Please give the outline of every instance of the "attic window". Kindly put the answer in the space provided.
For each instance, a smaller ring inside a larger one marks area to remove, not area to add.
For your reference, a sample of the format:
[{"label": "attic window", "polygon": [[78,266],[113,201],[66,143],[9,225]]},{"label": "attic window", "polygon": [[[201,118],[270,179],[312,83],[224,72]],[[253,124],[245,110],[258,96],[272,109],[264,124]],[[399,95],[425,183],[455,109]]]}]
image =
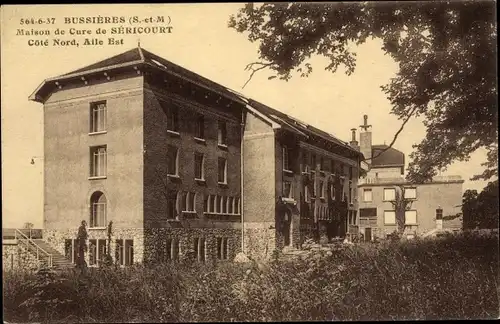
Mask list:
[{"label": "attic window", "polygon": [[150,60],[157,65],[166,69],[167,67],[161,63],[156,60],[152,59]]}]

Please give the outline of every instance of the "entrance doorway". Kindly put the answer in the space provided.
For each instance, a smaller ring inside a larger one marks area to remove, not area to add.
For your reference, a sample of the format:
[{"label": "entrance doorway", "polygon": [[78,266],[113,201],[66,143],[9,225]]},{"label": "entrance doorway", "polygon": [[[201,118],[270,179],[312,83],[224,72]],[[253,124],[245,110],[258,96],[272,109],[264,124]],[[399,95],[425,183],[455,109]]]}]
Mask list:
[{"label": "entrance doorway", "polygon": [[365,241],[370,242],[372,239],[372,229],[370,228],[365,228]]}]

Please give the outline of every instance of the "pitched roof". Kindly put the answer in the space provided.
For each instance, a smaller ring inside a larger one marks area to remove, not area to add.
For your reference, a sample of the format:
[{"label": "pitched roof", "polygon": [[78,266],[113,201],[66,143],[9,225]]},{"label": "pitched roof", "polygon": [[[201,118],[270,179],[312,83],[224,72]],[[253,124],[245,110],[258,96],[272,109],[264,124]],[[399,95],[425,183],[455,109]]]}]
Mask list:
[{"label": "pitched roof", "polygon": [[[405,155],[400,151],[394,148],[384,144],[382,145],[372,145],[372,156],[374,157],[371,162],[371,167],[383,167],[385,166],[400,167],[404,170],[405,162]],[[379,153],[384,150],[387,150],[382,153]]]},{"label": "pitched roof", "polygon": [[140,52],[140,48],[134,48],[125,52],[103,60],[84,67],[78,69],[62,75],[62,76],[66,76],[79,73],[85,72],[89,72],[93,70],[105,68],[132,62],[137,61],[141,61],[142,59]]},{"label": "pitched roof", "polygon": [[301,135],[310,136],[317,136],[334,143],[343,146],[347,147],[352,150],[354,149],[349,146],[347,142],[342,141],[333,135],[323,131],[310,125],[295,118],[270,107],[255,100],[250,99],[250,105],[271,119],[275,122],[279,124],[284,128]]},{"label": "pitched roof", "polygon": [[218,93],[232,100],[249,105],[283,128],[301,135],[308,136],[319,137],[344,147],[361,155],[361,153],[333,135],[323,131],[286,114],[265,105],[257,101],[240,94],[224,86],[210,80],[198,74],[188,70],[142,48],[138,46],[125,52],[84,67],[59,76],[45,80],[30,97],[31,100],[39,100],[38,95],[45,86],[45,92],[50,91],[48,84],[58,80],[69,79],[97,72],[101,72],[120,67],[131,66],[138,64],[144,64],[161,70],[194,83]]}]

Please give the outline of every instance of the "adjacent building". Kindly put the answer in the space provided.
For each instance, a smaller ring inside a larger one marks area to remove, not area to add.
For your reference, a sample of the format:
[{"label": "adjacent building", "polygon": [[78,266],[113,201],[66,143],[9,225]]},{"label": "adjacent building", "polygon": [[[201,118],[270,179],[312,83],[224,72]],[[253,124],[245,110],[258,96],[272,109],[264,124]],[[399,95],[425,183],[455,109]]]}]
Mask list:
[{"label": "adjacent building", "polygon": [[460,230],[462,226],[461,211],[463,181],[460,176],[445,176],[435,177],[431,182],[415,185],[404,179],[405,155],[396,149],[385,145],[373,145],[371,127],[368,123],[366,114],[364,124],[360,126],[362,130],[360,134],[360,150],[363,154],[369,167],[366,177],[360,179],[358,188],[359,192],[359,229],[365,240],[371,241],[376,237],[383,238],[392,233],[397,229],[394,205],[390,202],[395,200],[397,190],[404,187],[404,197],[412,201],[405,214],[405,236],[411,238],[417,235],[425,235],[430,232],[443,229]]},{"label": "adjacent building", "polygon": [[189,256],[201,262],[232,259],[242,249],[252,257],[265,257],[286,246],[297,248],[308,236],[317,240],[348,235],[357,221],[356,187],[362,155],[357,148],[331,135],[189,71],[144,49],[137,48],[63,75],[45,80],[29,98],[44,105],[44,241],[73,262],[76,257],[75,239],[78,227],[83,219],[88,223],[89,243],[88,265],[97,265],[108,253],[121,265],[173,260]]}]

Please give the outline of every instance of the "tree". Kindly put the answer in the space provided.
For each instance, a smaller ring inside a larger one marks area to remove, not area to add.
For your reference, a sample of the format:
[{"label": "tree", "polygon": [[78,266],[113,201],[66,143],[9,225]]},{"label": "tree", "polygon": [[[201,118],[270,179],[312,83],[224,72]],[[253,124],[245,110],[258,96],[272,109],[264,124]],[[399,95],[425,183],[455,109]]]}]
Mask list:
[{"label": "tree", "polygon": [[406,211],[410,209],[414,200],[409,198],[405,198],[405,188],[402,184],[395,187],[395,200],[391,202],[395,210],[396,215],[396,219],[399,233],[403,233],[406,227]]},{"label": "tree", "polygon": [[404,233],[406,226],[406,211],[410,209],[412,204],[413,200],[405,197],[405,189],[404,185],[396,185],[395,188],[395,200],[390,201],[393,206],[395,213],[397,228],[397,232],[400,237]]},{"label": "tree", "polygon": [[259,61],[248,64],[247,69],[251,72],[249,81],[255,72],[265,69],[271,70],[273,74],[270,78],[290,79],[294,72],[306,77],[314,70],[308,59],[314,54],[325,56],[331,61],[325,69],[335,73],[342,64],[348,75],[355,71],[356,62],[352,46],[362,44],[369,38],[381,39],[384,45],[382,49],[399,64],[399,71],[390,83],[381,87],[392,104],[391,112],[403,121],[390,146],[394,143],[409,118],[422,116],[427,130],[425,137],[410,156],[408,179],[417,183],[425,182],[456,160],[465,162],[478,148],[484,148],[488,151],[484,172],[472,179],[489,179],[498,175],[498,152],[496,62],[496,7],[494,1],[468,1],[390,2],[342,2],[326,4],[292,3],[266,3],[257,5],[247,4],[237,14],[230,17],[229,27],[246,34],[250,42],[259,42]]},{"label": "tree", "polygon": [[463,225],[464,229],[476,229],[474,228],[485,229],[498,228],[499,216],[498,204],[499,190],[498,180],[491,182],[478,194],[476,190],[470,190],[464,191],[462,208],[463,220]]}]

